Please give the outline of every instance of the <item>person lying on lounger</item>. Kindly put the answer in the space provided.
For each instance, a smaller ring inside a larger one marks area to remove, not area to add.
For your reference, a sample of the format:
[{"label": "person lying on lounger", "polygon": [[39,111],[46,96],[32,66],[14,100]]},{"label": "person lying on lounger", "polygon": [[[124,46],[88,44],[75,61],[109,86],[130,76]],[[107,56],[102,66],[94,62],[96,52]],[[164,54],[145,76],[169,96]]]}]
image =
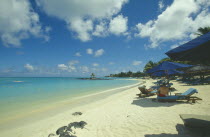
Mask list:
[{"label": "person lying on lounger", "polygon": [[146,89],[146,86],[144,85],[137,88],[140,90],[140,94],[136,94],[137,96],[142,97],[146,97],[154,95],[157,93],[157,90],[152,89],[150,88],[151,89]]},{"label": "person lying on lounger", "polygon": [[154,90],[155,89],[149,88],[151,89],[146,89],[146,86],[144,85],[137,88],[141,91],[141,93],[145,94],[149,94],[150,92]]}]

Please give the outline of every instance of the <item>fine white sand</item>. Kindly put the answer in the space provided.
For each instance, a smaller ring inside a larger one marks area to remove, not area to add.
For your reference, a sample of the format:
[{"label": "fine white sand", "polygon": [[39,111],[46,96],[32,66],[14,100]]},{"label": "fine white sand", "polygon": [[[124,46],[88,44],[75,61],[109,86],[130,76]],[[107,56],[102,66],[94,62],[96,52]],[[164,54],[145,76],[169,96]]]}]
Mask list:
[{"label": "fine white sand", "polygon": [[[22,125],[18,127],[8,128],[1,131],[0,136],[5,137],[47,137],[51,133],[55,133],[58,128],[67,125],[72,122],[76,122],[83,121],[88,122],[84,129],[75,129],[75,135],[79,137],[188,137],[192,136],[184,126],[182,121],[179,116],[179,114],[193,114],[210,115],[210,95],[209,88],[210,90],[210,85],[188,86],[182,83],[171,81],[175,84],[172,86],[178,90],[172,93],[183,92],[192,87],[197,89],[199,93],[195,95],[201,98],[204,100],[199,101],[194,104],[190,103],[166,103],[156,102],[152,101],[152,98],[156,98],[156,96],[145,98],[137,98],[136,94],[140,92],[136,86],[122,92],[117,93],[110,96],[105,96],[96,101],[92,101],[90,100],[84,104],[73,108],[66,108],[59,112],[55,115],[49,114],[49,117],[42,119],[38,119],[32,123],[25,125],[23,124],[28,121],[22,121]],[[148,79],[145,84],[148,88],[153,85],[154,80]],[[73,116],[72,113],[74,112],[80,112],[84,113],[80,116]]]}]

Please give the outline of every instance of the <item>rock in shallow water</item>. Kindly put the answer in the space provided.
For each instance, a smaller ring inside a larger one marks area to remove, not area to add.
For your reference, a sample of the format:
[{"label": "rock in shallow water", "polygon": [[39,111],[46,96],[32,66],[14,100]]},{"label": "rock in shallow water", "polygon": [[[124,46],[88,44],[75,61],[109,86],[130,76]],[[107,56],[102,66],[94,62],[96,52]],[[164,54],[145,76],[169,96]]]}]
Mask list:
[{"label": "rock in shallow water", "polygon": [[72,115],[76,116],[77,115],[82,115],[82,112],[74,112]]},{"label": "rock in shallow water", "polygon": [[[58,129],[57,128],[56,134],[60,136],[58,137],[76,137],[78,136],[72,135],[71,134],[73,133],[71,128],[74,127],[75,128],[79,128],[83,129],[87,123],[85,121],[82,121],[78,122],[73,122],[68,124],[70,125],[61,127]],[[56,135],[52,133],[47,137],[52,137]]]},{"label": "rock in shallow water", "polygon": [[71,135],[68,133],[66,132],[62,134],[58,137],[76,137],[78,136]]},{"label": "rock in shallow water", "polygon": [[79,121],[81,122],[77,122],[69,123],[68,128],[72,129],[71,128],[71,127],[78,128],[84,129],[82,128],[86,127],[84,126],[88,124],[84,121]]},{"label": "rock in shallow water", "polygon": [[67,132],[67,128],[69,127],[66,126],[62,126],[64,127],[59,127],[61,128],[57,129],[56,134],[59,135],[63,134],[63,133]]}]

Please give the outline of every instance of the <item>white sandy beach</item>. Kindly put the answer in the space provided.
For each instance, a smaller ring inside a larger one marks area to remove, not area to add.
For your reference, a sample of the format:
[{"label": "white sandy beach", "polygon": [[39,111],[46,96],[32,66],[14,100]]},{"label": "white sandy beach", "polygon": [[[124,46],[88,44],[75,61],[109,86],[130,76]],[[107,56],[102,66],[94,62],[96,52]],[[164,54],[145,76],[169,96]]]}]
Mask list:
[{"label": "white sandy beach", "polygon": [[[51,133],[55,134],[56,130],[60,127],[67,125],[72,122],[78,121],[83,121],[88,122],[84,129],[74,129],[76,137],[187,137],[194,136],[184,129],[183,123],[178,114],[193,114],[210,115],[210,95],[209,88],[210,90],[210,85],[186,86],[185,84],[172,81],[174,83],[173,87],[174,87],[178,90],[172,93],[173,94],[177,92],[183,92],[192,87],[197,89],[199,93],[195,95],[203,99],[202,101],[199,101],[194,104],[190,103],[164,103],[156,102],[152,101],[152,98],[156,98],[156,96],[152,96],[147,98],[137,98],[136,94],[140,92],[137,87],[137,86],[93,102],[91,100],[87,103],[74,108],[70,109],[63,110],[55,115],[50,115],[46,119],[38,120],[30,124],[24,125],[24,120],[21,127],[15,128],[9,129],[11,128],[4,129],[0,134],[1,137],[47,137]],[[148,88],[153,85],[154,80],[148,79],[145,84]],[[72,113],[74,112],[80,112],[84,113],[80,116],[73,116]]]}]

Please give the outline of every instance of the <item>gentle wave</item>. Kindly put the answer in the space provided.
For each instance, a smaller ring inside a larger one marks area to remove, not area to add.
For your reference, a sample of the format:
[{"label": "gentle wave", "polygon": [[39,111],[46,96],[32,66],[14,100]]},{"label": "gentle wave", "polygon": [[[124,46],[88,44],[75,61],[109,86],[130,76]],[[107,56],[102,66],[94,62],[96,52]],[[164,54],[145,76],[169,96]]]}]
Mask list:
[{"label": "gentle wave", "polygon": [[17,82],[17,83],[21,82],[25,82],[23,81],[14,81],[12,82]]}]

